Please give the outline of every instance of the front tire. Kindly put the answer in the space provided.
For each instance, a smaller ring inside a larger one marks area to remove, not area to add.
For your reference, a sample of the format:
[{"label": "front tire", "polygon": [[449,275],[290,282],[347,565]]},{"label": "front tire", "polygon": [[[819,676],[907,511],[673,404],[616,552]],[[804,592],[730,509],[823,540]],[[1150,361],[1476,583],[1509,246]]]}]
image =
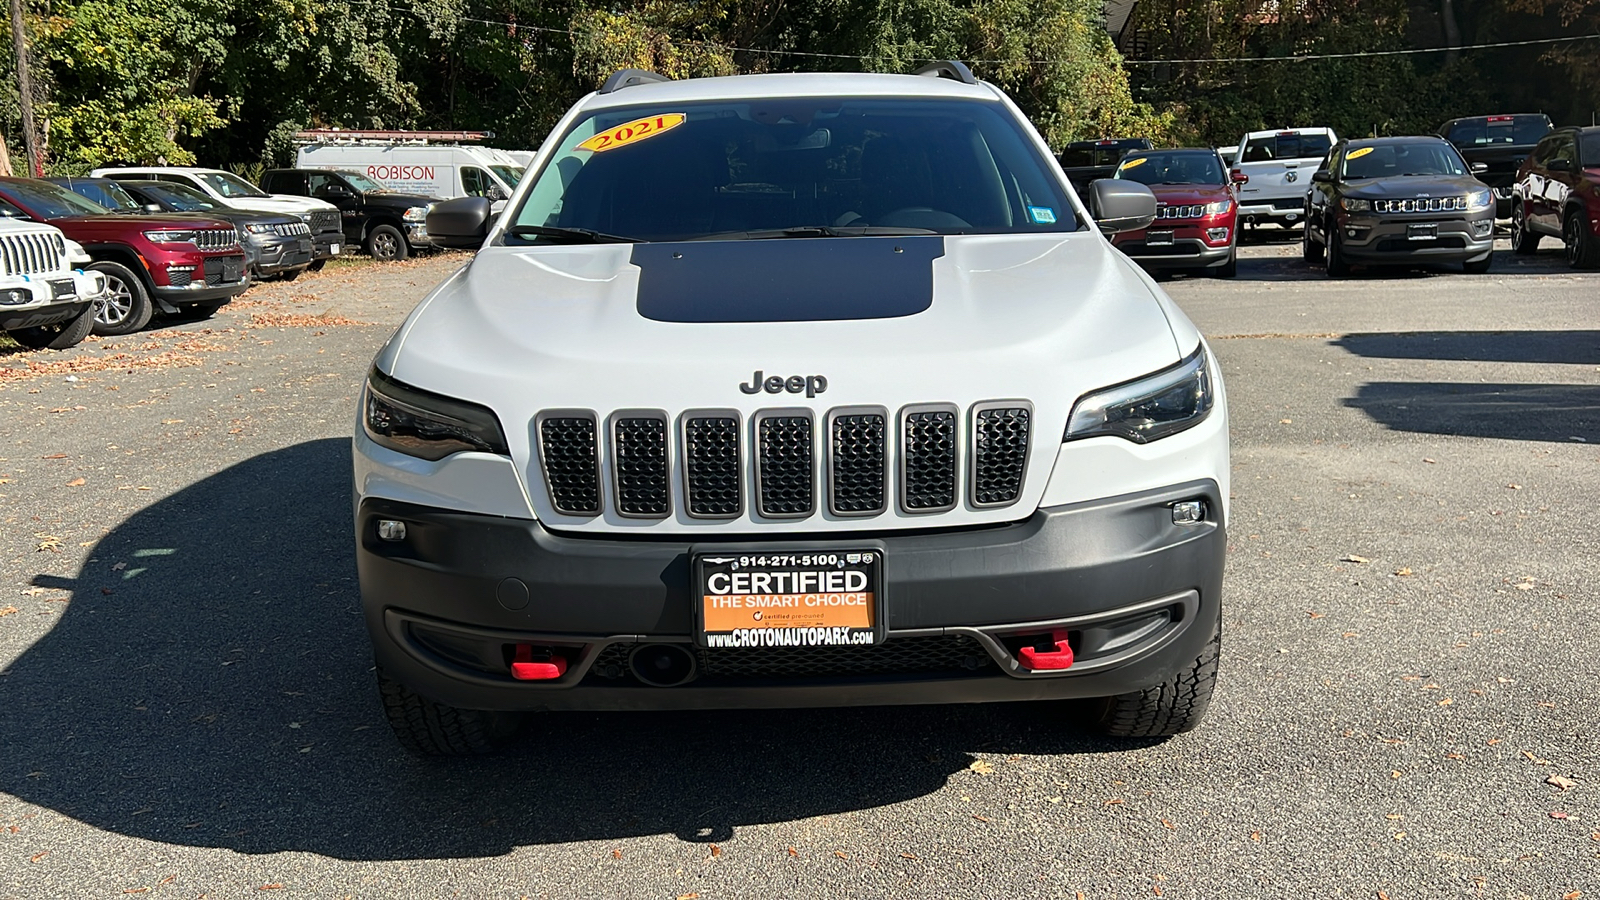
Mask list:
[{"label": "front tire", "polygon": [[154,308],[144,284],[132,270],[118,262],[100,261],[91,264],[87,269],[102,273],[107,281],[107,293],[104,300],[95,303],[93,333],[102,336],[114,336],[130,334],[145,327],[153,316]]},{"label": "front tire", "polygon": [[523,714],[459,709],[427,698],[386,677],[379,672],[380,697],[386,718],[400,744],[409,752],[421,757],[469,756],[493,753],[503,748],[515,737],[523,722]]},{"label": "front tire", "polygon": [[1512,205],[1510,220],[1512,250],[1517,255],[1528,256],[1536,253],[1540,242],[1541,236],[1529,228],[1524,215],[1523,203],[1517,202]]},{"label": "front tire", "polygon": [[96,304],[89,304],[77,316],[59,323],[15,329],[6,333],[19,344],[30,349],[43,349],[66,350],[82,342],[90,333],[95,323]]},{"label": "front tire", "polygon": [[1580,214],[1575,211],[1568,213],[1564,221],[1563,236],[1566,258],[1570,266],[1579,269],[1591,269],[1600,268],[1600,241],[1590,234]]},{"label": "front tire", "polygon": [[1308,224],[1303,233],[1302,248],[1303,259],[1307,262],[1315,264],[1323,262],[1325,255],[1325,247],[1320,243],[1314,242],[1311,237],[1311,230]]},{"label": "front tire", "polygon": [[1326,274],[1331,278],[1343,278],[1348,276],[1350,272],[1350,267],[1344,256],[1338,231],[1330,227],[1326,233],[1325,256],[1324,262]]},{"label": "front tire", "polygon": [[1144,690],[1102,699],[1095,722],[1096,729],[1106,736],[1121,738],[1168,737],[1195,729],[1203,719],[1213,695],[1217,677],[1221,638],[1220,619],[1214,635],[1196,659],[1166,682]]},{"label": "front tire", "polygon": [[1210,270],[1215,278],[1230,279],[1236,277],[1237,273],[1237,248],[1233,248],[1226,262],[1221,266]]},{"label": "front tire", "polygon": [[376,260],[386,262],[401,261],[407,258],[409,248],[404,235],[392,225],[379,225],[370,231],[366,241],[366,249],[369,255]]},{"label": "front tire", "polygon": [[1493,262],[1493,251],[1480,260],[1472,261],[1467,261],[1463,263],[1463,269],[1466,274],[1483,274],[1489,271]]}]

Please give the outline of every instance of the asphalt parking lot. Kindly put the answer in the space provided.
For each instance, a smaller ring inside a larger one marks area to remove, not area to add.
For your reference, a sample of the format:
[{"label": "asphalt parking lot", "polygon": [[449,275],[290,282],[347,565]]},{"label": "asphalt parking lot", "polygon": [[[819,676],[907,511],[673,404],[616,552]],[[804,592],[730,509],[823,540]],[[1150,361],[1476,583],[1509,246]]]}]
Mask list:
[{"label": "asphalt parking lot", "polygon": [[1174,278],[1166,288],[1206,332],[1225,369],[1233,424],[1234,476],[1221,687],[1203,728],[1172,740],[1114,745],[1073,728],[1072,706],[943,707],[830,711],[548,716],[506,757],[426,763],[403,754],[380,717],[351,558],[349,444],[354,399],[372,355],[414,302],[464,256],[350,267],[256,289],[212,319],[48,353],[0,351],[0,897],[770,897],[1421,897],[1572,898],[1600,896],[1600,788],[1593,611],[1600,579],[1600,273],[1572,273],[1554,250],[1523,260],[1502,249],[1487,276],[1401,271],[1332,282],[1300,261],[1298,245],[1268,241],[1246,247],[1236,280]]}]

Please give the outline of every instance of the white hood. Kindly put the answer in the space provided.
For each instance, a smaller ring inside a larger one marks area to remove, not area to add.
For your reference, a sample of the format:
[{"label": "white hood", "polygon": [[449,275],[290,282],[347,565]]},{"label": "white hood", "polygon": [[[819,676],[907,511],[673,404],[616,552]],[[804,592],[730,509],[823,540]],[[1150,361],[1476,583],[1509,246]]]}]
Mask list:
[{"label": "white hood", "polygon": [[[551,508],[532,451],[531,424],[541,409],[584,408],[604,418],[618,409],[664,409],[674,422],[685,409],[734,408],[746,417],[759,409],[807,407],[820,417],[833,407],[872,405],[894,412],[910,403],[949,402],[965,410],[977,401],[1026,399],[1034,406],[1032,451],[1019,503],[1002,509],[963,509],[892,524],[928,526],[1016,520],[1037,508],[1073,403],[1081,394],[1174,365],[1198,339],[1188,322],[1169,323],[1164,301],[1141,273],[1097,234],[947,236],[932,266],[932,299],[925,311],[893,318],[765,322],[680,322],[646,319],[638,310],[641,269],[632,263],[634,244],[488,247],[417,308],[378,357],[378,367],[412,386],[487,405],[497,413],[536,515],[560,527],[575,530],[630,528],[685,532],[750,524],[691,520],[681,515],[658,522],[563,517]],[[768,376],[824,376],[827,391],[816,395],[740,391],[758,370]],[[840,523],[821,515],[784,525],[791,531],[836,531]],[[795,238],[784,245],[833,239]]]},{"label": "white hood", "polygon": [[245,211],[302,216],[311,212],[327,210],[337,210],[336,206],[328,202],[311,198],[289,195],[275,194],[268,197],[230,197],[225,200],[231,206]]}]

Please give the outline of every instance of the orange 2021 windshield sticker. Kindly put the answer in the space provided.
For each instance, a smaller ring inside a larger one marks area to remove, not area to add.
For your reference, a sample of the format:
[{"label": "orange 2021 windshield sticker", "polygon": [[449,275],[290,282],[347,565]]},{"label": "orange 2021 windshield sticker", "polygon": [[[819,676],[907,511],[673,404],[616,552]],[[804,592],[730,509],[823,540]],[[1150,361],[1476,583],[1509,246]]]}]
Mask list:
[{"label": "orange 2021 windshield sticker", "polygon": [[619,125],[597,134],[578,144],[574,149],[602,152],[612,150],[650,138],[683,124],[686,118],[684,113],[670,113],[650,116]]}]

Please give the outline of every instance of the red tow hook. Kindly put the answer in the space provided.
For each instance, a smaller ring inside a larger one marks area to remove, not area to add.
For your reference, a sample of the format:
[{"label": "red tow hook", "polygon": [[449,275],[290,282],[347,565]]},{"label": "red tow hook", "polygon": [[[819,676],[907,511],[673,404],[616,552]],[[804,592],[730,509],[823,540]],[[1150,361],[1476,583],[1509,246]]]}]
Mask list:
[{"label": "red tow hook", "polygon": [[567,671],[567,663],[566,659],[546,649],[549,658],[536,662],[533,657],[533,646],[529,644],[517,644],[514,659],[511,665],[511,675],[518,680],[552,680],[560,677]]},{"label": "red tow hook", "polygon": [[[1041,649],[1035,646],[1023,646],[1018,653],[1020,663],[1024,668],[1032,670],[1062,670],[1070,668],[1074,661],[1073,652],[1068,642],[1068,634],[1064,631],[1053,631],[1048,638],[1054,645],[1054,649]],[[1040,645],[1045,642],[1041,638]]]}]

